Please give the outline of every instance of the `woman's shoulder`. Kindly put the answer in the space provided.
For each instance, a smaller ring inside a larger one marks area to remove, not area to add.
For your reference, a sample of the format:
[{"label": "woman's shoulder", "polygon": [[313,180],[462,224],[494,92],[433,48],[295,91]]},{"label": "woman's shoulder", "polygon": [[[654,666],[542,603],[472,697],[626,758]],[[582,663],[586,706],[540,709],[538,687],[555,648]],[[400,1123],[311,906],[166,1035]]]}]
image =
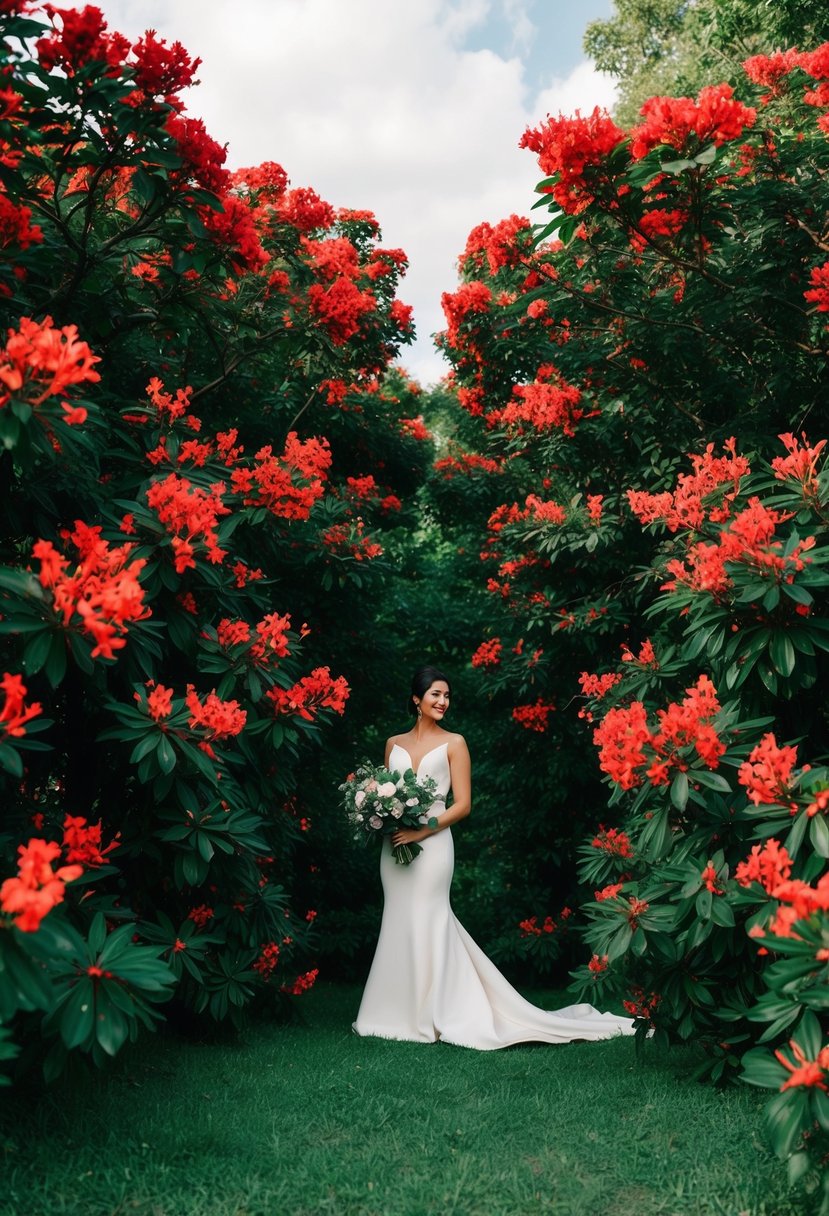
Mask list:
[{"label": "woman's shoulder", "polygon": [[457,747],[466,747],[466,742],[464,736],[459,733],[455,733],[446,731],[445,733],[448,737],[447,741],[450,748]]}]

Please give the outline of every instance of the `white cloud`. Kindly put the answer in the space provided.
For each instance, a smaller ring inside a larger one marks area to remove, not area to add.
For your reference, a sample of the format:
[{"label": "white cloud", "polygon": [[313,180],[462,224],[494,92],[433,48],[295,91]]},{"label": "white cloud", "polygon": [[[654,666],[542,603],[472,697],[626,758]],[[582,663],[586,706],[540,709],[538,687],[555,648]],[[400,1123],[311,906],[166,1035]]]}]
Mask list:
[{"label": "white cloud", "polygon": [[[439,295],[456,284],[455,262],[473,225],[514,213],[529,214],[538,171],[532,156],[516,147],[523,130],[551,113],[613,103],[612,85],[583,62],[534,97],[529,97],[522,62],[512,49],[463,50],[463,39],[486,18],[490,5],[483,0],[209,0],[96,0],[112,26],[135,38],[148,27],[202,57],[201,86],[189,94],[187,105],[217,140],[229,143],[229,163],[235,167],[274,159],[284,166],[295,185],[310,185],[335,205],[373,209],[382,226],[385,244],[406,249],[412,266],[401,288],[402,298],[413,305],[420,337],[416,347],[403,353],[404,364],[425,383],[438,379],[446,368],[431,345],[430,334],[443,326]],[[518,22],[515,49],[529,35]],[[514,0],[506,0],[506,10],[518,13]]]}]

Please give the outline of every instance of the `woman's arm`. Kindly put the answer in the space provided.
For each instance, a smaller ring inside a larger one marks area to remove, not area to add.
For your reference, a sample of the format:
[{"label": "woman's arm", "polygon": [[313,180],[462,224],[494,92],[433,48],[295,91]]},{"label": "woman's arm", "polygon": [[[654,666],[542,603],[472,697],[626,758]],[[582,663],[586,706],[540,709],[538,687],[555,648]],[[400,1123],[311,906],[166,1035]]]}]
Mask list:
[{"label": "woman's arm", "polygon": [[392,837],[393,844],[418,843],[439,831],[449,827],[469,815],[471,810],[471,761],[467,745],[462,736],[456,736],[450,744],[447,753],[450,767],[452,792],[454,800],[452,806],[436,816],[437,826],[433,828],[426,826],[420,829],[400,829]]}]

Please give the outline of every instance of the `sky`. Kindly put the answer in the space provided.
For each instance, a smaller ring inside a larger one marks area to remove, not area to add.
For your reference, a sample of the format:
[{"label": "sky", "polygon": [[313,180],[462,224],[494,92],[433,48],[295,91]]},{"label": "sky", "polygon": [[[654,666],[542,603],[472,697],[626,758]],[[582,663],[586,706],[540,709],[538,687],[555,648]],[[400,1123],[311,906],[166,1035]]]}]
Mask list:
[{"label": "sky", "polygon": [[405,249],[411,266],[397,294],[414,307],[418,341],[402,351],[400,362],[425,385],[437,382],[447,369],[430,337],[445,325],[439,298],[457,284],[457,260],[471,229],[484,220],[494,223],[513,213],[529,216],[539,172],[534,155],[517,147],[522,132],[552,114],[614,104],[614,81],[594,71],[580,45],[589,20],[610,16],[612,0],[426,0],[95,0],[112,27],[135,39],[149,27],[168,40],[177,40],[202,61],[199,86],[184,94],[189,113],[202,118],[211,136],[228,145],[228,167],[237,168],[274,159],[286,169],[293,186],[310,186],[335,206],[372,210],[382,227],[384,246]]}]

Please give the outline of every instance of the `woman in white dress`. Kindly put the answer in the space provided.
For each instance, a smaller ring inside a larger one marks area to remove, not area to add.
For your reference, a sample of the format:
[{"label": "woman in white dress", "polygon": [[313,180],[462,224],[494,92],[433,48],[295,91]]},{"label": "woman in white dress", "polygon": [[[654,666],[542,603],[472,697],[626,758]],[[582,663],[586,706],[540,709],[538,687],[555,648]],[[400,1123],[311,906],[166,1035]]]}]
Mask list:
[{"label": "woman in white dress", "polygon": [[[412,769],[418,777],[431,777],[437,782],[437,798],[429,813],[438,826],[400,829],[382,847],[380,869],[385,901],[380,936],[354,1028],[361,1035],[422,1042],[442,1041],[481,1050],[492,1050],[523,1042],[565,1043],[574,1040],[596,1040],[634,1032],[631,1019],[600,1011],[585,1002],[545,1012],[524,999],[506,980],[454,916],[449,900],[454,860],[451,826],[469,815],[471,808],[471,763],[464,737],[448,732],[441,725],[450,705],[450,683],[435,667],[423,667],[414,675],[410,705],[417,718],[411,730],[386,741],[385,765],[394,773]],[[408,867],[394,863],[392,845],[419,842],[423,850]],[[454,794],[451,808],[445,807],[450,788]]]}]

